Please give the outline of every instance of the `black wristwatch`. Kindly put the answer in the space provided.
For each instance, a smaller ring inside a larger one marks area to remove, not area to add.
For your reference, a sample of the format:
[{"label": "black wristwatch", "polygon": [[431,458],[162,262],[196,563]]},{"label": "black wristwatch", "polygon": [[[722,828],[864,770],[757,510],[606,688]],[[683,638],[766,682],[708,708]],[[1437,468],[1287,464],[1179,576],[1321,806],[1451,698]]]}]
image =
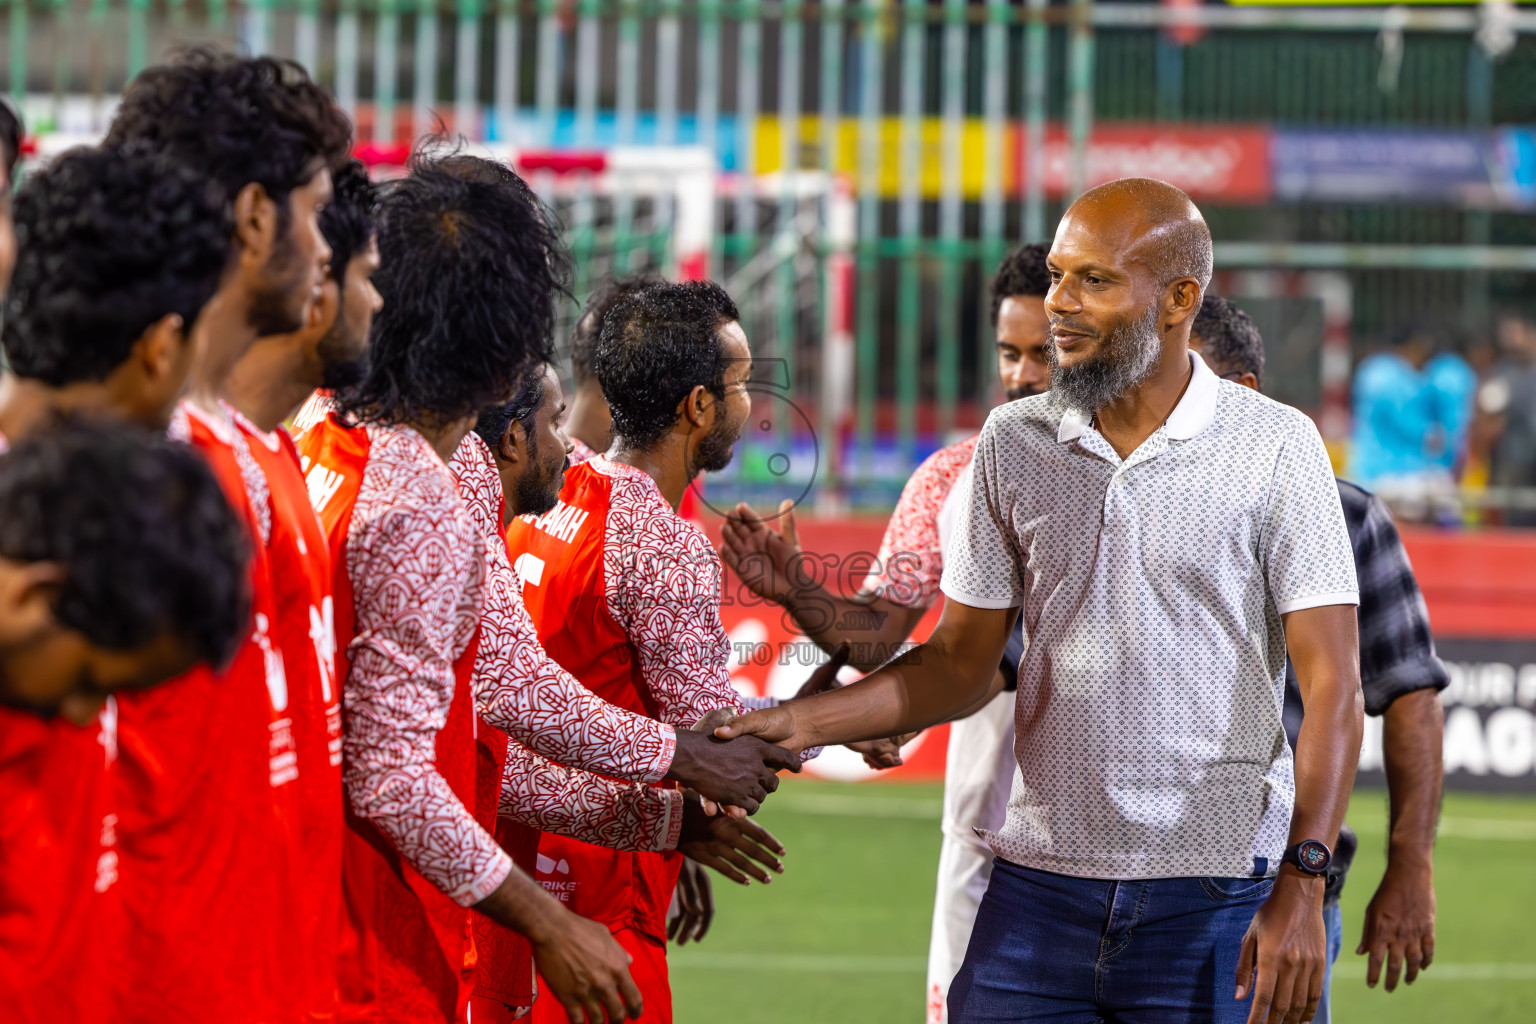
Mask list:
[{"label": "black wristwatch", "polygon": [[1292,845],[1284,851],[1280,862],[1295,865],[1302,873],[1313,876],[1324,876],[1332,860],[1332,854],[1327,845],[1320,841],[1308,839]]}]

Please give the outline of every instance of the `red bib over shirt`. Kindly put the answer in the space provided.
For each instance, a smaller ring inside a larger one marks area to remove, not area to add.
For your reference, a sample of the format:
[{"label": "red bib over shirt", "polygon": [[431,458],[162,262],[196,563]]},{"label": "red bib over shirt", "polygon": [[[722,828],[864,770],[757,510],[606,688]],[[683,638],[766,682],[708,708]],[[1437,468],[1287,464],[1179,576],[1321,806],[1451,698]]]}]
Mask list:
[{"label": "red bib over shirt", "polygon": [[[471,689],[478,629],[452,660],[452,691],[445,710],[439,693],[428,694],[420,718],[443,716],[432,744],[431,770],[452,792],[432,791],[431,777],[415,776],[428,791],[389,789],[402,800],[422,799],[424,817],[405,849],[376,823],[355,812],[356,799],[348,800],[343,848],[343,913],[339,965],[343,1020],[452,1021],[464,1019],[477,961],[469,910],[444,892],[444,883],[465,873],[462,850],[483,851],[488,845],[496,857],[505,858],[488,834],[495,826],[501,764],[495,741],[477,746],[477,725]],[[414,574],[431,577],[442,568],[429,536],[424,548],[394,555],[401,579],[364,581],[352,577],[357,551],[354,516],[387,514],[388,508],[359,511],[366,478],[380,454],[368,427],[349,427],[330,414],[299,437],[309,494],[329,543],[335,601],[336,679],[346,680],[348,722],[359,713],[375,718],[357,673],[358,647],[377,639],[359,635],[357,593],[392,589],[405,617],[429,614],[426,608],[412,608],[402,589],[412,588]],[[402,752],[399,765],[354,764],[352,726],[347,724],[347,787],[390,785],[393,770],[420,769]],[[507,871],[480,868],[459,896],[467,903],[485,897]],[[402,449],[417,459],[435,459],[419,436],[399,437],[404,428],[382,428],[390,432],[391,459]],[[392,525],[384,527],[375,544],[408,544],[411,538]],[[473,592],[478,610],[479,575],[458,581],[458,591]],[[397,691],[413,682],[408,673],[388,699],[405,701],[410,695]],[[416,651],[394,650],[399,661],[417,665]],[[421,871],[442,871],[435,882]],[[422,606],[434,601],[434,595],[421,594]]]},{"label": "red bib over shirt", "polygon": [[172,429],[202,454],[252,536],[253,628],[222,673],[202,666],[160,687],[118,695],[119,776],[122,782],[117,836],[128,936],[118,951],[115,984],[122,996],[115,1021],[161,1024],[198,1021],[265,1022],[280,1019],[291,1001],[292,978],[284,977],[278,949],[292,929],[288,859],[298,774],[282,657],[269,633],[275,616],[265,544],[270,519],[260,478],[234,425],[184,404]]},{"label": "red bib over shirt", "polygon": [[297,826],[292,836],[293,904],[298,930],[287,938],[285,968],[294,976],[297,1019],[306,1022],[329,1022],[337,1019],[336,949],[341,916],[341,847],[343,827],[341,780],[342,753],[340,684],[337,680],[331,557],[327,539],[312,508],[294,442],[283,427],[268,435],[238,415],[236,421],[269,487],[272,515],[271,534],[267,549],[275,609],[274,637],[284,660],[294,741],[300,772],[297,784]]},{"label": "red bib over shirt", "polygon": [[[111,1020],[114,1004],[108,974],[123,934],[119,899],[116,796],[112,783],[117,753],[117,705],[110,697],[95,723],[87,727],[10,708],[0,708],[0,1000],[10,1021]],[[0,453],[8,450],[8,440],[0,434]]]},{"label": "red bib over shirt", "polygon": [[[559,506],[545,517],[518,516],[507,529],[508,551],[523,580],[526,608],[548,653],[594,694],[619,707],[659,719],[661,709],[652,696],[630,637],[608,608],[604,557],[612,478],[594,470],[595,459],[568,469]],[[681,855],[672,850],[658,852],[614,850],[545,832],[539,843],[539,881],[575,913],[603,923],[613,931],[631,928],[664,940],[666,915],[681,866]]]}]

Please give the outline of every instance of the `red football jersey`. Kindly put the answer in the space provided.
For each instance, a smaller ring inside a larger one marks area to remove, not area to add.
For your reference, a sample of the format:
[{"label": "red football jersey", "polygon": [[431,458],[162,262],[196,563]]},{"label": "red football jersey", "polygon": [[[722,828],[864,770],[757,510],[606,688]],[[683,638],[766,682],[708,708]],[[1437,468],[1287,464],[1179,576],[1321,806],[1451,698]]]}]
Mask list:
[{"label": "red football jersey", "polygon": [[[495,846],[487,833],[495,827],[496,795],[478,783],[498,787],[502,768],[495,743],[477,746],[477,725],[470,685],[478,634],[473,632],[465,648],[452,661],[452,694],[438,695],[427,679],[401,678],[393,699],[419,702],[421,719],[441,716],[432,744],[431,770],[452,792],[430,792],[434,779],[425,779],[414,792],[400,791],[399,800],[422,799],[423,813],[436,816],[430,828],[413,830],[408,851],[347,805],[343,841],[343,916],[338,968],[343,1020],[462,1020],[469,1001],[477,961],[469,910],[444,892],[442,881],[461,878],[465,903],[484,896],[466,865],[478,846],[457,817],[467,810],[485,833],[483,845]],[[336,676],[348,690],[348,715],[356,715],[352,695],[365,689],[351,674],[360,612],[376,615],[380,609],[358,607],[355,593],[385,591],[398,619],[416,624],[422,617],[417,601],[457,618],[458,611],[418,592],[405,598],[410,579],[353,580],[348,555],[355,518],[386,521],[373,542],[408,546],[418,540],[432,550],[394,552],[420,570],[442,567],[442,538],[422,533],[404,516],[392,515],[386,486],[368,499],[379,507],[363,510],[361,499],[371,459],[378,459],[369,428],[345,426],[332,414],[302,434],[297,445],[307,467],[306,480],[330,549],[335,600]],[[420,665],[415,653],[432,655],[426,636],[454,632],[432,623],[406,631],[421,648],[394,650],[394,658]],[[367,785],[371,774],[395,774],[352,762],[350,752],[343,772]],[[425,442],[405,440],[383,427],[393,458]],[[439,871],[439,883],[425,877],[412,862]],[[478,579],[458,581],[461,590],[473,582],[478,595]],[[361,709],[371,720],[383,714]],[[352,725],[344,739],[350,751]],[[470,614],[478,621],[478,601]]]},{"label": "red football jersey", "polygon": [[86,728],[9,709],[0,709],[0,1001],[6,1021],[45,1024],[63,1020],[100,1021],[117,1019],[109,968],[120,952],[124,938],[116,846],[117,816],[112,781],[117,753],[116,702],[110,697],[97,722]]},{"label": "red football jersey", "polygon": [[[545,517],[520,516],[513,519],[506,533],[509,554],[522,573],[526,606],[550,655],[591,691],[612,704],[656,719],[660,709],[646,683],[642,661],[626,630],[609,609],[605,561],[612,478],[593,467],[607,461],[597,458],[572,467],[566,475],[559,506]],[[613,932],[629,927],[665,939],[665,918],[680,867],[680,855],[674,851],[656,852],[614,850],[547,833],[540,837],[538,880],[574,912],[607,925]]]},{"label": "red football jersey", "polygon": [[252,535],[253,626],[222,673],[201,667],[158,688],[119,695],[119,776],[122,782],[118,835],[122,896],[130,939],[120,947],[116,983],[124,994],[116,1020],[160,1024],[183,1021],[262,1022],[277,1020],[292,998],[278,965],[278,950],[291,930],[286,831],[291,827],[296,766],[282,658],[270,634],[274,611],[265,547],[266,490],[234,425],[185,405],[171,433],[183,437],[204,456]]},{"label": "red football jersey", "polygon": [[309,1022],[335,1021],[338,1011],[336,956],[341,910],[341,846],[343,823],[341,780],[342,749],[340,688],[335,676],[334,608],[330,554],[327,539],[311,505],[294,443],[283,428],[267,435],[242,417],[236,417],[254,460],[265,476],[271,495],[272,523],[267,549],[275,610],[274,637],[283,656],[298,767],[295,842],[291,850],[294,888],[291,893],[297,929],[284,949],[284,969],[294,978],[298,1020]]},{"label": "red football jersey", "polygon": [[[0,1004],[14,1021],[107,1020],[116,1015],[109,969],[123,936],[116,844],[117,814],[112,779],[117,753],[117,704],[109,697],[96,722],[83,729],[61,719],[47,720],[23,711],[0,707]],[[0,434],[0,453],[8,449],[8,440]]]}]

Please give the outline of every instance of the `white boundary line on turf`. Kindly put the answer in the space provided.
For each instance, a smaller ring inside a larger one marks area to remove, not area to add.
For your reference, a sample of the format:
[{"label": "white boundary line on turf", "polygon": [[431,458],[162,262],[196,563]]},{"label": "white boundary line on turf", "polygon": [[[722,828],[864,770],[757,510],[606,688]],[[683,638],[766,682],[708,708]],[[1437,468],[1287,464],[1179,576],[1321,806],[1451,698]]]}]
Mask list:
[{"label": "white boundary line on turf", "polygon": [[[900,955],[863,955],[800,953],[734,953],[699,951],[670,951],[668,958],[671,968],[736,971],[755,970],[818,973],[923,973],[928,965],[925,957]],[[1420,974],[1419,981],[1536,981],[1536,963],[1436,963]],[[1340,966],[1359,967],[1358,971],[1336,971],[1336,977],[1356,980],[1355,973],[1364,978],[1365,962],[1362,957],[1358,962],[1342,960]]]},{"label": "white boundary line on turf", "polygon": [[[772,797],[766,805],[780,811],[818,816],[936,820],[941,816],[942,804],[940,800],[924,799],[805,794]],[[1536,842],[1536,820],[1468,818],[1451,816],[1442,819],[1437,832],[1440,837],[1454,839]],[[1382,829],[1356,827],[1358,831],[1373,835],[1384,832],[1385,819],[1383,815]]]}]

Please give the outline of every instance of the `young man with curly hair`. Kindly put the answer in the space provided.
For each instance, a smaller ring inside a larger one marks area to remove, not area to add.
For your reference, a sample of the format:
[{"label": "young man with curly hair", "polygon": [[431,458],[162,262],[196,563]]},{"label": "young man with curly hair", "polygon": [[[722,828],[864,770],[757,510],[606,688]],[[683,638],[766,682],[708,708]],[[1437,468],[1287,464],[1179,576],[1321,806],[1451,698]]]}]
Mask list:
[{"label": "young man with curly hair", "polygon": [[311,504],[298,452],[283,423],[317,387],[333,388],[358,379],[371,321],[382,303],[371,279],[379,264],[375,216],[378,194],[362,164],[352,161],[335,171],[332,200],[319,215],[320,230],[333,256],[321,295],[305,325],[296,331],[258,338],[233,369],[226,391],[238,429],[268,488],[272,519],[267,548],[275,613],[272,635],[282,657],[293,716],[294,753],[297,757],[292,903],[296,919],[291,942],[294,994],[306,1019],[330,1020],[338,1011],[336,923],[341,915],[341,858],[343,827],[341,808],[342,718],[340,681],[335,678],[335,613],[330,554],[323,529]]},{"label": "young man with curly hair", "polygon": [[101,419],[71,419],[25,436],[0,457],[0,703],[5,705],[0,724],[0,993],[7,1021],[118,1020],[112,973],[131,934],[122,920],[120,868],[114,839],[118,818],[114,765],[119,747],[115,697],[182,673],[199,661],[222,665],[248,628],[247,546],[244,531],[207,466],[191,450],[137,426]]},{"label": "young man with curly hair", "polygon": [[[683,731],[607,703],[583,687],[545,651],[520,599],[520,584],[511,567],[502,533],[508,509],[494,452],[476,431],[464,435],[449,465],[460,497],[486,543],[484,596],[471,687],[483,723],[476,741],[488,763],[504,763],[495,836],[516,862],[532,869],[541,830],[615,848],[657,850],[698,839],[706,824],[729,830],[727,822],[706,823],[697,798],[685,801],[681,792],[642,784],[666,778],[698,790],[708,799],[755,811],[765,790],[776,786],[776,770],[797,765],[782,749],[760,743],[719,745],[701,733]],[[483,917],[476,919],[477,944],[481,946],[477,990],[483,997],[473,1014],[493,1020],[532,1004],[527,944]],[[533,221],[524,244],[544,250],[544,263],[558,272],[565,262],[543,204],[505,164],[452,153],[432,166],[523,205]],[[503,346],[511,346],[521,331],[529,351],[547,351],[552,330],[554,290],[545,304],[530,303],[528,314],[498,329]],[[523,376],[514,403],[541,388],[550,370],[542,363]],[[565,461],[564,440],[544,452]]]},{"label": "young man with curly hair", "polygon": [[124,894],[136,939],[125,958],[139,993],[119,1019],[157,1021],[194,1014],[223,1021],[260,1021],[303,1013],[307,946],[300,941],[293,890],[318,872],[303,872],[302,763],[299,739],[325,727],[325,705],[310,688],[290,684],[277,636],[271,548],[275,519],[271,486],[227,404],[230,374],[257,338],[303,328],[322,289],[330,251],[317,221],[352,140],[347,118],[297,64],[268,58],[247,59],[211,50],[194,50],[145,71],[129,83],[107,136],[108,144],[142,144],[210,177],[234,217],[227,240],[228,266],[217,297],[195,326],[201,352],[172,426],[172,436],[187,440],[206,457],[249,526],[253,548],[254,629],[224,674],[195,671],[164,690],[123,699],[120,720],[137,740],[122,755],[131,783],[120,826],[123,859],[133,881]]},{"label": "young man with curly hair", "polygon": [[[219,194],[204,176],[140,147],[70,150],[30,177],[15,199],[20,251],[0,329],[9,371],[0,387],[0,446],[49,433],[65,415],[109,417],[164,431],[196,357],[191,328],[218,290],[226,262],[230,222]],[[7,1009],[19,1020],[120,1019],[115,999],[120,991],[106,965],[122,953],[120,912],[129,876],[118,869],[127,757],[118,754],[137,740],[126,732],[119,743],[118,705],[140,695],[127,696],[85,727],[0,709],[0,820],[30,841],[0,841],[0,925],[10,962],[26,966],[16,988],[5,979]],[[35,818],[60,804],[91,809],[57,828]],[[201,613],[217,617],[220,605],[212,601]]]}]

